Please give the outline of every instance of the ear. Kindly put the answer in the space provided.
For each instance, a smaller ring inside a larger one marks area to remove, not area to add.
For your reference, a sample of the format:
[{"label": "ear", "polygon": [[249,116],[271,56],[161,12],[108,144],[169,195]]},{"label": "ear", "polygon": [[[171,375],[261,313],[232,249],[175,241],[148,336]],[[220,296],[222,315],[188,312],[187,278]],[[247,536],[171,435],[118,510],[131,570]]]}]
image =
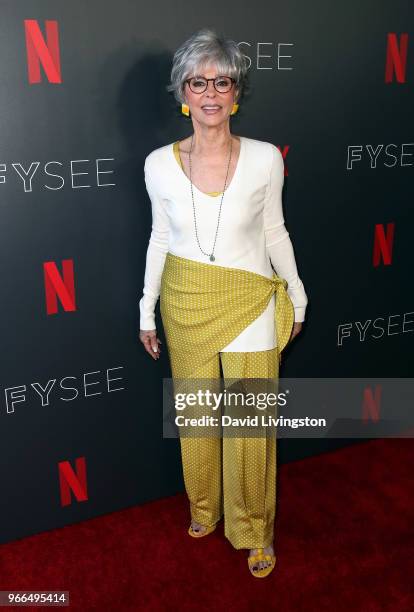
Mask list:
[{"label": "ear", "polygon": [[187,94],[186,96],[187,88],[186,83],[184,83],[184,87],[182,89],[182,95],[184,102],[184,103],[188,105]]}]

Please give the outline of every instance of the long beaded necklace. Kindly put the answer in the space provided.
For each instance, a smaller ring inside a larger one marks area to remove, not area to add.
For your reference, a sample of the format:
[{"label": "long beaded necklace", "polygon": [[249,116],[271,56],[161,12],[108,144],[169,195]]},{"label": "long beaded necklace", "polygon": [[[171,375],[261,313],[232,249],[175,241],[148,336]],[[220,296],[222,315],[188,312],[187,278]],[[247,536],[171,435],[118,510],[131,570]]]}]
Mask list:
[{"label": "long beaded necklace", "polygon": [[222,193],[219,211],[216,231],[214,241],[212,252],[210,254],[205,252],[201,247],[198,235],[195,209],[193,188],[193,184],[191,178],[191,153],[193,146],[193,134],[191,140],[191,145],[189,155],[190,177],[190,181],[192,200],[195,231],[197,242],[199,247],[201,251],[204,255],[209,256],[210,261],[215,261],[214,251],[217,237],[220,220],[221,211],[224,194],[227,187],[227,181],[231,158],[232,152],[232,138],[230,138],[230,152],[226,175],[224,188]]}]

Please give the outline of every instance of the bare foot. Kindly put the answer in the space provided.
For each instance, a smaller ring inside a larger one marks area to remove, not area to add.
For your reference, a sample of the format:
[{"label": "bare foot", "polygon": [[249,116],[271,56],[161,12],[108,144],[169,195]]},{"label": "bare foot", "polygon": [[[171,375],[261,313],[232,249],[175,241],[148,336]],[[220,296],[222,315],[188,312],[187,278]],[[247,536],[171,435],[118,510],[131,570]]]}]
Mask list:
[{"label": "bare foot", "polygon": [[[261,561],[256,561],[252,567],[252,571],[256,571],[259,569],[267,567],[267,566],[272,564],[272,561],[263,560]],[[263,548],[263,554],[268,554],[273,556],[274,554],[273,544]],[[259,550],[257,548],[255,549],[251,549],[249,555],[249,557],[258,554]]]}]

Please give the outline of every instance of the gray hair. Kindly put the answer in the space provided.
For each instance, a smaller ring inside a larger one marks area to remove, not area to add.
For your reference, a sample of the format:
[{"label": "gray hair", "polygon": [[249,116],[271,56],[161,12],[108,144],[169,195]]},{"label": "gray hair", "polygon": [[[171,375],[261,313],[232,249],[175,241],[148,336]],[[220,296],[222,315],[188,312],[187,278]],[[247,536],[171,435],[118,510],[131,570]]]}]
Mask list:
[{"label": "gray hair", "polygon": [[234,40],[226,39],[211,28],[203,28],[196,32],[179,47],[174,54],[171,75],[171,82],[166,88],[168,92],[173,92],[175,98],[180,105],[185,101],[183,92],[186,79],[194,75],[205,66],[209,64],[215,64],[220,74],[235,78],[235,86],[239,93],[237,100],[242,96],[247,86],[247,75],[248,69],[247,60]]}]

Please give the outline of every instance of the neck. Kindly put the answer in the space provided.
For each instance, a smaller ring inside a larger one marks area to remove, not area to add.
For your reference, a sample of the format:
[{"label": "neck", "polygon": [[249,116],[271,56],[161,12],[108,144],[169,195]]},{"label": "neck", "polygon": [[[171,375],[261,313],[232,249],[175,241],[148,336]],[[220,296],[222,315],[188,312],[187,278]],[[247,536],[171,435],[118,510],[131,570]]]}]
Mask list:
[{"label": "neck", "polygon": [[212,127],[200,126],[194,123],[194,129],[192,151],[193,154],[203,156],[213,155],[224,151],[228,151],[232,137],[228,123],[224,126],[216,126]]}]

